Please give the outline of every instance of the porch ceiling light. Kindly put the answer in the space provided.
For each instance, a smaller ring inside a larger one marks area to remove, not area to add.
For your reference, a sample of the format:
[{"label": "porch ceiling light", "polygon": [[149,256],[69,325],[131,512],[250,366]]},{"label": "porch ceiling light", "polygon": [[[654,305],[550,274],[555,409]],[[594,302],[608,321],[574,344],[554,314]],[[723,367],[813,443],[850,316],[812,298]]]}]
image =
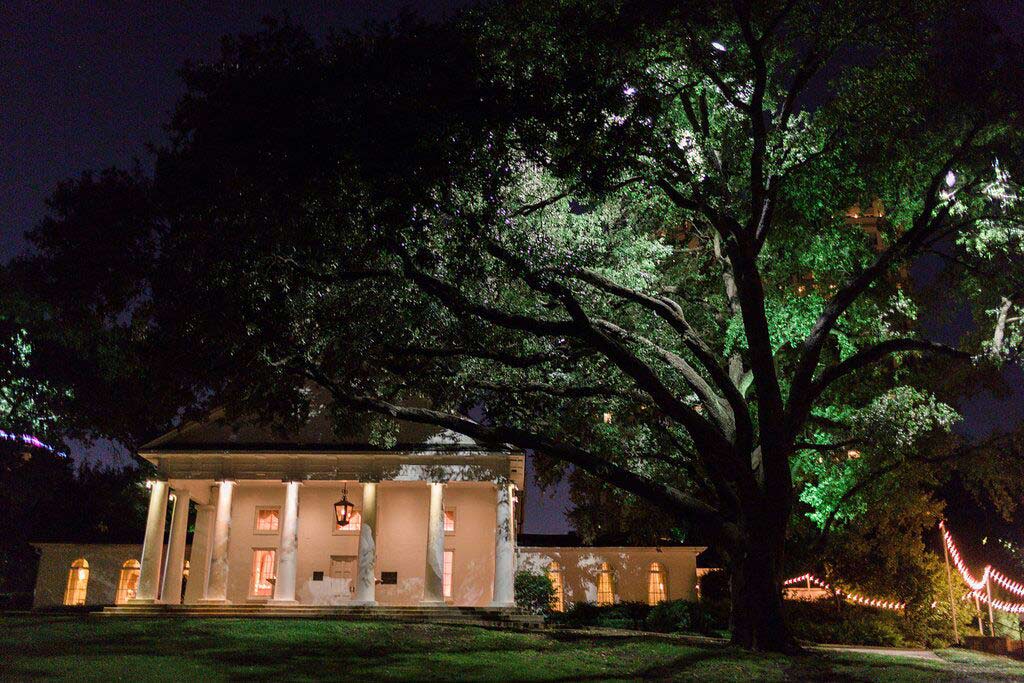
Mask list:
[{"label": "porch ceiling light", "polygon": [[343,490],[342,498],[334,504],[336,520],[339,527],[346,527],[350,523],[354,506],[347,498],[347,483]]}]

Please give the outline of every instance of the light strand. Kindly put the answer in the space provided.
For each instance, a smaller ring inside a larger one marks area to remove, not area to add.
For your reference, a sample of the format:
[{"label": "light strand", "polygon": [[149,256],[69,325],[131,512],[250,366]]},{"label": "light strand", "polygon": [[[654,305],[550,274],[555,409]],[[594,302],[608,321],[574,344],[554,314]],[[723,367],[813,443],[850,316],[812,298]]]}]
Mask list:
[{"label": "light strand", "polygon": [[984,603],[990,603],[995,609],[1009,613],[1020,614],[1024,613],[1024,603],[1004,601],[994,598],[990,599],[985,591],[975,591],[970,594]]},{"label": "light strand", "polygon": [[988,577],[991,571],[991,566],[987,564],[984,570],[981,579],[975,579],[968,569],[947,528],[943,519],[939,524],[947,550],[954,565],[965,582],[973,591],[977,591],[985,586]]},{"label": "light strand", "polygon": [[976,580],[968,569],[945,524],[944,520],[940,520],[939,526],[949,555],[965,583],[972,589],[969,595],[1001,611],[1017,614],[1024,614],[1024,603],[1005,601],[989,597],[987,590],[983,590],[990,579],[1009,592],[1024,597],[1024,585],[1010,579],[990,565],[985,566],[980,580]]},{"label": "light strand", "polygon": [[31,447],[46,450],[66,459],[67,454],[54,448],[54,447],[29,434],[18,434],[0,429],[0,439],[18,442]]},{"label": "light strand", "polygon": [[801,583],[808,582],[816,586],[830,591],[850,602],[864,606],[893,610],[903,610],[906,606],[905,602],[868,597],[844,591],[831,585],[812,574],[808,573],[803,575],[789,579],[783,582],[783,586],[789,586]]},{"label": "light strand", "polygon": [[1006,590],[1016,595],[1024,597],[1024,585],[1010,579],[996,570],[991,568],[990,575],[993,580]]}]

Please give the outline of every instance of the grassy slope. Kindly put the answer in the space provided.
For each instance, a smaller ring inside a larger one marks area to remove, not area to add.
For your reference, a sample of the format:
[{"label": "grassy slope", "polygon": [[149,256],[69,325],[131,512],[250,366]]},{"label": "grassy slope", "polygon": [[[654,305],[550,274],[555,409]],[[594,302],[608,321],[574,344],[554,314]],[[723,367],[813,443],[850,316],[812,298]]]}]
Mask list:
[{"label": "grassy slope", "polygon": [[0,680],[59,676],[81,680],[209,680],[278,678],[282,680],[322,679],[377,680],[603,680],[648,678],[710,681],[841,680],[1020,680],[1024,675],[1024,665],[1005,659],[958,651],[940,651],[945,662],[916,661],[876,655],[816,653],[793,658],[755,655],[721,647],[702,647],[634,638],[620,639],[577,638],[562,641],[547,634],[522,634],[458,627],[324,621],[220,620],[107,620],[74,616],[0,616]]}]

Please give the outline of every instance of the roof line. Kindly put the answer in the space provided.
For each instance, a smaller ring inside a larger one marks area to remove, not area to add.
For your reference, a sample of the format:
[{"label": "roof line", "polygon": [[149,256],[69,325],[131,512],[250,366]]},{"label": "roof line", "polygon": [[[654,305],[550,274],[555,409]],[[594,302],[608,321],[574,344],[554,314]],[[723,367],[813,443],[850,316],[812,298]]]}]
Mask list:
[{"label": "roof line", "polygon": [[219,407],[209,411],[203,420],[195,419],[189,420],[177,427],[141,445],[138,450],[140,454],[144,451],[150,450],[176,437],[186,433],[204,425],[213,420],[219,419],[225,412],[225,408]]}]

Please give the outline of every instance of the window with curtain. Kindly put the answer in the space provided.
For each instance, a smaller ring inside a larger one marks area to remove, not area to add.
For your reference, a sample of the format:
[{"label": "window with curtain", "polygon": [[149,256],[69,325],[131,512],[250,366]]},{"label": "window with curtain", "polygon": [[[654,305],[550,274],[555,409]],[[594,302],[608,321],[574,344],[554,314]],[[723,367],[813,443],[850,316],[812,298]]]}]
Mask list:
[{"label": "window with curtain", "polygon": [[608,562],[602,562],[598,575],[597,605],[609,605],[614,604],[615,600],[613,574]]},{"label": "window with curtain", "polygon": [[255,531],[259,533],[273,533],[279,531],[280,517],[280,508],[276,507],[258,507],[256,510]]},{"label": "window with curtain", "polygon": [[663,601],[667,600],[667,575],[664,566],[658,562],[652,562],[649,569],[648,596],[648,604],[655,605]]},{"label": "window with curtain", "polygon": [[450,534],[455,532],[456,515],[454,509],[449,508],[444,510],[444,532]]},{"label": "window with curtain", "polygon": [[564,611],[564,595],[562,573],[559,563],[552,561],[548,568],[547,572],[553,588],[553,592],[550,604],[550,608],[554,611],[560,612]]},{"label": "window with curtain", "polygon": [[272,597],[274,589],[276,551],[272,549],[253,549],[252,573],[250,593],[253,597]]},{"label": "window with curtain", "polygon": [[452,598],[452,582],[453,560],[453,551],[444,551],[443,562],[443,594],[444,598]]},{"label": "window with curtain", "polygon": [[124,562],[121,569],[117,588],[115,596],[115,604],[119,605],[128,603],[132,599],[136,597],[140,575],[140,564],[138,560],[131,559]]},{"label": "window with curtain", "polygon": [[83,558],[79,558],[73,562],[69,571],[67,584],[64,599],[64,605],[69,606],[77,606],[85,604],[87,591],[87,587],[89,576],[89,563]]}]

